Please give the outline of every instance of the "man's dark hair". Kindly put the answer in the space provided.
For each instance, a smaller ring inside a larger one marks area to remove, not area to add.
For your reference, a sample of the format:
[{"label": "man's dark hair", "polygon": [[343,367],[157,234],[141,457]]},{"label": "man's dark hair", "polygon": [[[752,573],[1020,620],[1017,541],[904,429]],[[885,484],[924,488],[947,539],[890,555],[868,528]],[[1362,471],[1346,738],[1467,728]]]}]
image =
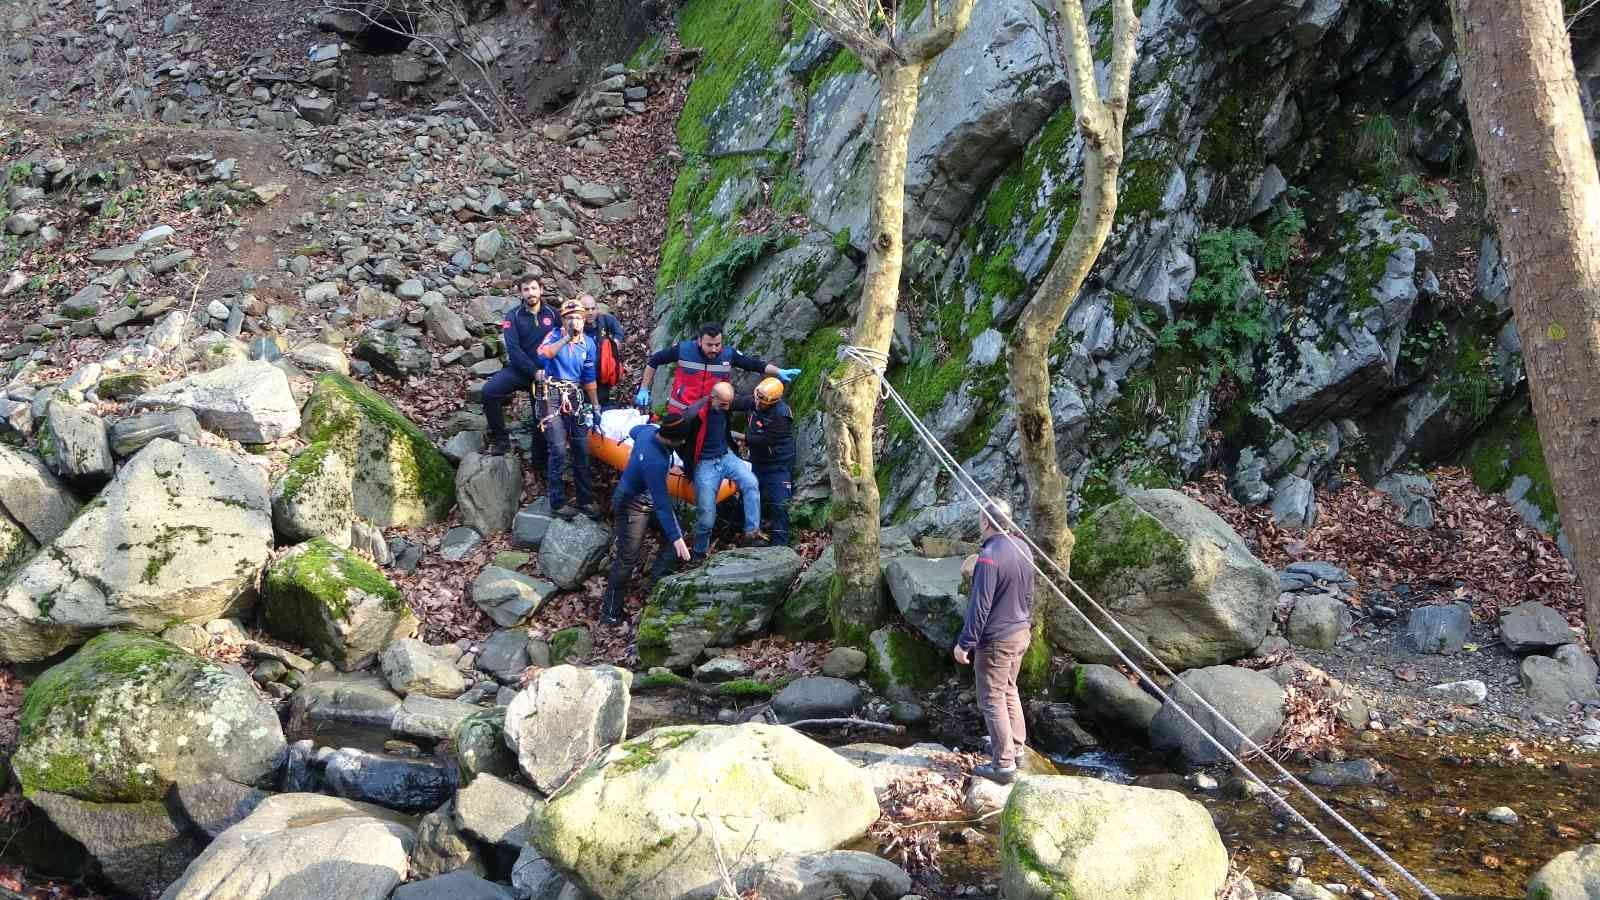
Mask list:
[{"label": "man's dark hair", "polygon": [[699,337],[717,337],[722,335],[723,331],[723,327],[721,323],[713,322],[709,322],[699,325]]},{"label": "man's dark hair", "polygon": [[658,436],[661,440],[674,446],[681,445],[691,435],[696,422],[676,412],[670,412],[665,415],[661,421],[658,430]]}]

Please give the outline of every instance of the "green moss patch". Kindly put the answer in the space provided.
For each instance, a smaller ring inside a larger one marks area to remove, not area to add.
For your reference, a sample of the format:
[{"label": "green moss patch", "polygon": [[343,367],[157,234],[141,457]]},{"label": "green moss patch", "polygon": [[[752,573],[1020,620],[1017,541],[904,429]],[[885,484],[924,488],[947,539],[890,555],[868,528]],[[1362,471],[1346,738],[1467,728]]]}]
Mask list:
[{"label": "green moss patch", "polygon": [[930,690],[943,681],[950,671],[952,663],[948,652],[934,646],[917,635],[895,629],[885,629],[882,639],[873,640],[869,649],[867,677],[870,684],[881,693],[886,693],[893,686],[908,687],[917,690]]},{"label": "green moss patch", "polygon": [[[398,610],[406,606],[404,596],[375,566],[364,559],[333,544],[325,538],[317,537],[276,561],[267,571],[263,589],[269,598],[298,598],[326,609],[333,619],[348,621],[350,613],[349,591],[354,590],[379,598],[386,610]],[[269,604],[268,612],[270,617],[274,604]]]},{"label": "green moss patch", "polygon": [[624,743],[621,747],[622,755],[604,766],[601,771],[606,774],[625,775],[646,767],[658,761],[662,754],[680,746],[698,734],[698,728],[666,728],[655,730],[637,739]]},{"label": "green moss patch", "polygon": [[[411,500],[421,505],[427,521],[441,521],[455,504],[455,470],[426,434],[379,394],[349,377],[329,372],[320,377],[304,411],[301,435],[310,443],[327,442],[333,445],[359,475],[363,466],[381,466],[393,482],[387,501]],[[360,509],[362,493],[379,491],[374,479],[368,478],[357,485],[358,513],[367,514]],[[362,452],[377,455],[377,459],[358,459]]]},{"label": "green moss patch", "polygon": [[1075,543],[1072,560],[1072,576],[1090,595],[1100,597],[1109,596],[1107,589],[1119,575],[1127,572],[1148,570],[1158,565],[1166,567],[1169,579],[1174,583],[1184,583],[1191,579],[1185,543],[1170,532],[1153,516],[1138,507],[1131,499],[1124,498],[1099,509],[1074,531]]}]

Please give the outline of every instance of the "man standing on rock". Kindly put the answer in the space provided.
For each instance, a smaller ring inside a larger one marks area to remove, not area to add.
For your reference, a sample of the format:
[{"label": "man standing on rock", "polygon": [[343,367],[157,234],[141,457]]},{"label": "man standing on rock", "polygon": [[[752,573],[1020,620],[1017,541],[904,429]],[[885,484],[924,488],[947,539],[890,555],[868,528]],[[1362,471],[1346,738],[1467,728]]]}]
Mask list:
[{"label": "man standing on rock", "polygon": [[697,401],[683,411],[684,417],[691,420],[698,417],[705,425],[700,430],[701,449],[693,477],[696,511],[692,560],[697,561],[704,559],[709,549],[711,533],[715,524],[717,499],[723,479],[733,480],[740,493],[744,512],[743,532],[738,540],[738,546],[761,546],[766,543],[759,535],[761,504],[760,485],[750,464],[733,452],[731,414],[736,393],[730,383],[722,382],[713,387],[710,395]]},{"label": "man standing on rock", "polygon": [[652,568],[651,585],[670,569],[673,558],[687,562],[691,555],[673,511],[667,480],[674,452],[683,448],[694,431],[693,423],[680,414],[669,412],[659,425],[645,424],[631,429],[632,451],[613,495],[612,507],[615,542],[600,619],[602,625],[616,625],[622,621],[627,587],[644,535],[653,515],[663,539],[662,546]]},{"label": "man standing on rock", "polygon": [[[537,278],[530,278],[521,285],[522,302],[508,312],[501,326],[508,364],[485,383],[483,390],[483,407],[488,426],[488,455],[504,455],[511,447],[502,410],[506,399],[518,391],[530,391],[537,378],[542,377],[544,367],[536,352],[551,329],[558,327],[559,318],[557,310],[544,303],[542,286]],[[546,469],[546,447],[542,431],[536,427],[532,431],[533,443],[530,454],[532,467],[543,476]]]},{"label": "man standing on rock", "polygon": [[[734,367],[778,378],[786,384],[802,373],[800,368],[781,369],[758,358],[749,356],[724,345],[722,324],[707,323],[700,326],[698,337],[656,352],[650,356],[643,373],[642,384],[635,397],[635,406],[648,407],[650,402],[650,385],[654,378],[656,368],[663,365],[677,364],[667,404],[668,411],[683,413],[690,405],[707,396],[715,385],[729,381]],[[688,457],[697,457],[706,432],[702,407],[701,432],[692,454],[685,454],[686,468],[695,465]]]},{"label": "man standing on rock", "polygon": [[977,698],[990,738],[992,763],[976,765],[973,773],[1002,784],[1012,782],[1025,751],[1026,729],[1018,686],[1019,671],[1031,638],[1031,611],[1035,574],[1032,552],[1026,544],[1006,533],[1006,523],[1011,521],[1011,507],[1003,500],[992,500],[981,512],[982,543],[974,570],[970,597],[963,628],[951,653],[958,664],[974,663]]},{"label": "man standing on rock", "polygon": [[[598,402],[596,379],[597,350],[594,341],[586,335],[583,307],[579,300],[569,300],[561,306],[561,327],[549,331],[537,351],[546,375],[536,408],[548,447],[547,493],[552,514],[569,520],[578,512],[598,519],[589,460],[588,434],[597,414]],[[565,503],[565,477],[569,452],[577,502],[575,508]]]}]

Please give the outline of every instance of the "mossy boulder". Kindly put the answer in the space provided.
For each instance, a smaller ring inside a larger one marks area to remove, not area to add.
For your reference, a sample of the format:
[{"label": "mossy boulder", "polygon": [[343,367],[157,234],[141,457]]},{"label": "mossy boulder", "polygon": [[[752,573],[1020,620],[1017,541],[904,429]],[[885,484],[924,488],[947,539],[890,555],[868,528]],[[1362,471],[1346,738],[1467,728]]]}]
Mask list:
[{"label": "mossy boulder", "polygon": [[264,619],[268,631],[277,637],[310,648],[346,672],[369,665],[393,640],[414,635],[418,622],[401,593],[374,565],[320,537],[292,549],[268,567],[263,586]]},{"label": "mossy boulder", "polygon": [[144,394],[156,388],[162,380],[158,372],[138,369],[104,375],[95,386],[95,393],[103,399],[124,400]]},{"label": "mossy boulder", "polygon": [[895,700],[913,701],[942,682],[953,671],[954,663],[948,648],[935,647],[917,633],[892,627],[885,627],[872,632],[869,636],[867,650],[868,663],[867,678],[874,689],[885,696]]},{"label": "mossy boulder", "polygon": [[0,582],[4,581],[11,573],[22,566],[38,549],[38,545],[24,528],[2,510],[0,510]]},{"label": "mossy boulder", "polygon": [[455,473],[449,462],[421,430],[378,393],[340,374],[322,374],[305,406],[301,436],[311,443],[328,441],[349,466],[355,514],[379,526],[430,524],[444,520],[455,503]]},{"label": "mossy boulder", "polygon": [[892,559],[884,565],[884,574],[901,617],[937,647],[953,647],[962,629],[968,598],[963,589],[963,558],[958,556],[936,559],[927,559],[913,554]]},{"label": "mossy boulder", "polygon": [[178,622],[204,622],[218,618],[249,589],[271,552],[272,536],[266,474],[259,465],[223,450],[158,440],[148,445],[120,470],[117,479],[79,513],[69,526],[0,587],[0,661],[28,661],[46,658],[105,629],[127,626],[156,632]]},{"label": "mossy boulder", "polygon": [[193,410],[206,429],[244,443],[267,443],[294,432],[302,425],[301,412],[284,371],[268,362],[257,360],[232,363],[170,383],[139,397],[135,402],[140,407],[182,406]]},{"label": "mossy boulder", "polygon": [[1586,844],[1556,856],[1538,871],[1530,881],[1526,895],[1527,900],[1595,900],[1600,897],[1600,844]]},{"label": "mossy boulder", "polygon": [[637,649],[643,666],[688,667],[708,646],[727,646],[765,631],[805,563],[790,547],[767,547],[732,550],[712,555],[704,566],[662,579],[655,588],[640,620]]},{"label": "mossy boulder", "polygon": [[1002,814],[1000,839],[1002,891],[1009,900],[1060,900],[1064,898],[1094,898],[1098,900],[1213,900],[1229,874],[1227,852],[1206,808],[1176,792],[1118,785],[1091,778],[1063,776],[1027,776],[1013,788]]},{"label": "mossy boulder", "polygon": [[216,774],[242,784],[266,784],[274,777],[285,754],[285,737],[276,715],[247,680],[159,639],[125,632],[109,632],[92,639],[67,660],[46,671],[26,691],[20,722],[20,741],[12,762],[24,792],[46,791],[88,801],[133,803],[161,799],[174,783],[200,781]]},{"label": "mossy boulder", "polygon": [[834,587],[837,565],[831,546],[805,568],[795,585],[785,598],[775,615],[772,629],[793,640],[821,640],[833,637],[828,604],[830,593]]},{"label": "mossy boulder", "polygon": [[831,850],[859,838],[880,814],[878,804],[866,775],[828,748],[788,728],[758,724],[734,726],[664,727],[618,745],[529,817],[530,844],[591,895],[660,900],[715,895],[723,863],[739,869],[791,854]]},{"label": "mossy boulder", "polygon": [[457,726],[453,739],[456,761],[461,771],[463,783],[467,783],[480,774],[489,774],[504,778],[515,776],[518,772],[517,754],[508,746],[504,733],[506,707],[497,707],[474,713]]},{"label": "mossy boulder", "polygon": [[273,485],[272,496],[273,525],[278,540],[286,545],[323,537],[343,548],[351,544],[351,528],[354,517],[354,500],[350,465],[332,442],[322,441],[312,444],[291,460],[285,474]]},{"label": "mossy boulder", "polygon": [[[1176,490],[1138,491],[1097,510],[1077,528],[1071,573],[1081,586],[1167,664],[1177,670],[1222,663],[1248,655],[1266,634],[1279,588],[1275,573],[1253,556],[1235,531],[1213,512]],[[1084,662],[1115,664],[1118,657],[1073,613],[1054,604],[1044,607],[1049,639],[1054,648]],[[1110,626],[1091,613],[1103,630]],[[1123,650],[1138,655],[1130,645]]]}]

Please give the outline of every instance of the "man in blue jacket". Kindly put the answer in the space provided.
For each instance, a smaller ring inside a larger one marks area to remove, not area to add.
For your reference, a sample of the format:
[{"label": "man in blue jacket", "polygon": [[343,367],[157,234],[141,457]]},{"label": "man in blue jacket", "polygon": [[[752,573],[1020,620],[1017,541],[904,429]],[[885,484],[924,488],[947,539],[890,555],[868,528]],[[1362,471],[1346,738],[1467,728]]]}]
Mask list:
[{"label": "man in blue jacket", "polygon": [[[510,445],[504,418],[503,406],[507,398],[520,391],[528,391],[545,368],[537,357],[537,350],[551,329],[559,326],[558,310],[543,302],[541,283],[535,278],[529,278],[521,287],[522,302],[508,311],[501,325],[508,365],[490,378],[483,387],[483,407],[488,426],[488,445],[485,452],[492,455],[509,453]],[[546,467],[546,448],[542,432],[534,427],[531,461],[535,470],[543,474]]]},{"label": "man in blue jacket", "polygon": [[788,546],[790,542],[788,505],[792,492],[792,471],[797,456],[791,409],[783,399],[784,385],[778,378],[768,378],[760,382],[751,395],[737,397],[733,404],[732,411],[749,413],[746,433],[735,435],[748,449],[750,463],[759,486],[761,508],[771,545]]},{"label": "man in blue jacket", "polygon": [[[560,327],[550,330],[536,352],[546,374],[537,410],[548,448],[547,492],[552,514],[570,520],[578,511],[598,519],[589,460],[588,434],[598,407],[596,376],[597,349],[594,340],[586,335],[582,303],[574,299],[562,304]],[[564,479],[569,454],[577,499],[576,508],[566,505]]]},{"label": "man in blue jacket", "polygon": [[958,664],[973,663],[978,702],[989,734],[992,763],[975,766],[973,773],[1005,785],[1013,780],[1026,748],[1026,728],[1017,681],[1022,661],[1029,646],[1031,634],[1031,611],[1035,574],[1032,552],[1026,543],[1006,533],[1011,521],[1011,508],[1004,500],[994,500],[981,511],[982,544],[977,558],[964,626],[951,653]]},{"label": "man in blue jacket", "polygon": [[653,520],[662,538],[662,546],[652,568],[651,585],[671,568],[674,560],[689,561],[690,551],[674,513],[667,480],[674,452],[681,450],[695,431],[694,423],[677,413],[668,413],[659,425],[645,424],[631,429],[632,451],[613,495],[612,505],[615,542],[600,619],[602,625],[616,625],[623,620],[625,595],[645,532]]}]

